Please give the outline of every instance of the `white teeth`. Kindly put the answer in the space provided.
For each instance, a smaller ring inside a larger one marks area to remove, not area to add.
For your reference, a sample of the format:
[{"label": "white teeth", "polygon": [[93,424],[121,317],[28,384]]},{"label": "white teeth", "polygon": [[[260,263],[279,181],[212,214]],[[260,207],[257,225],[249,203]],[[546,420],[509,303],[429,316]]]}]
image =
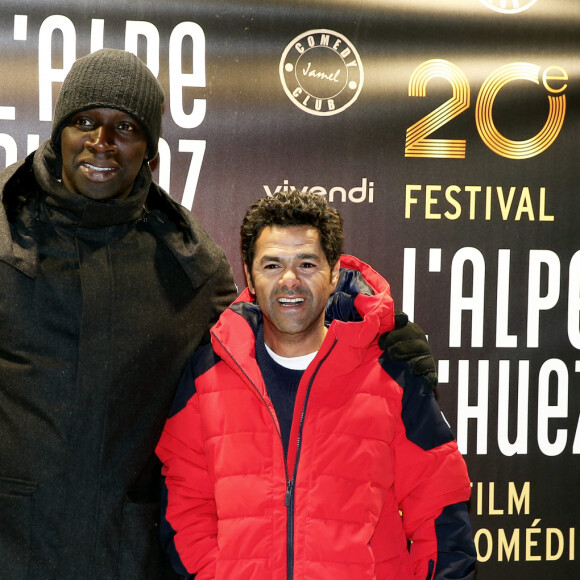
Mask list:
[{"label": "white teeth", "polygon": [[279,301],[280,302],[284,304],[294,304],[303,302],[305,300],[302,298],[280,298]]},{"label": "white teeth", "polygon": [[97,167],[92,165],[88,163],[85,163],[85,166],[94,171],[105,172],[109,172],[114,170],[114,168],[109,168]]}]

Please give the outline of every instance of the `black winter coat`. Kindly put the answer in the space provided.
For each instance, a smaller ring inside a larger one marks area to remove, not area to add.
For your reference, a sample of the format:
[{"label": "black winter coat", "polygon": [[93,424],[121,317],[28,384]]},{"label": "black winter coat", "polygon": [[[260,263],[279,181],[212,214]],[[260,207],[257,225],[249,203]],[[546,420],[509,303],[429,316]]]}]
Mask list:
[{"label": "black winter coat", "polygon": [[231,271],[223,251],[211,241],[196,219],[151,182],[150,170],[145,165],[128,200],[99,203],[67,192],[57,179],[60,161],[48,142],[32,156],[0,173],[0,470],[0,578],[10,580],[154,580],[173,577],[159,547],[159,466],[153,453],[187,357],[207,338],[208,329],[236,295]]}]

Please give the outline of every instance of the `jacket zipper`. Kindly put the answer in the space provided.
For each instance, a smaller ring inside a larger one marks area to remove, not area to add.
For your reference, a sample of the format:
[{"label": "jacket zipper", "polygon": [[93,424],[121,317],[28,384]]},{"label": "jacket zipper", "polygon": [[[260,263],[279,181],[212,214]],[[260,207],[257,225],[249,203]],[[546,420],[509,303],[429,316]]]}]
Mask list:
[{"label": "jacket zipper", "polygon": [[[302,442],[302,435],[307,405],[313,383],[322,365],[325,361],[332,351],[337,341],[335,340],[328,351],[318,364],[309,382],[300,419],[299,430],[297,442],[297,449],[292,478],[290,480],[287,462],[284,460],[284,466],[286,482],[285,505],[287,509],[287,580],[293,580],[294,564],[294,503],[295,497],[294,490]],[[231,353],[220,339],[212,331],[212,334],[249,382],[253,387],[268,410],[274,424],[282,448],[283,444],[281,433],[277,425],[277,420],[260,391],[237,360]]]},{"label": "jacket zipper", "polygon": [[336,343],[336,339],[324,357],[318,364],[309,382],[306,393],[300,419],[296,456],[291,481],[288,477],[288,471],[285,461],[286,481],[286,488],[285,505],[287,509],[287,580],[293,580],[294,566],[294,518],[295,496],[295,484],[303,437],[303,429],[307,406],[312,386],[315,379],[322,365],[330,354]]}]

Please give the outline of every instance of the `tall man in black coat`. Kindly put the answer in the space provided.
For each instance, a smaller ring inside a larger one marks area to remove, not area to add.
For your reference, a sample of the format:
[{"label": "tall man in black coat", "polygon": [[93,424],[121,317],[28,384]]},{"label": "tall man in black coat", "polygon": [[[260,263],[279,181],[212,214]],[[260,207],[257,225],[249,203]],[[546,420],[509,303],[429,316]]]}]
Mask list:
[{"label": "tall man in black coat", "polygon": [[[174,201],[152,181],[149,163],[157,154],[164,94],[157,80],[138,58],[124,51],[106,49],[77,60],[65,80],[57,101],[51,137],[38,150],[0,174],[0,577],[12,580],[156,580],[175,577],[161,554],[158,536],[159,502],[159,466],[153,453],[187,358],[207,337],[209,328],[236,295],[231,270],[222,249],[213,243],[194,216]],[[409,357],[416,371],[434,377],[432,360],[421,332],[408,325],[384,343],[397,356]]]},{"label": "tall man in black coat", "polygon": [[0,174],[0,473],[0,577],[8,579],[77,580],[142,580],[174,577],[160,553],[158,535],[159,467],[152,454],[187,357],[207,338],[207,330],[236,295],[231,270],[223,251],[213,243],[194,216],[175,202],[153,182],[148,162],[156,156],[161,126],[163,90],[153,75],[139,59],[128,52],[105,49],[76,61],[65,81],[57,100],[52,135],[35,153]]}]

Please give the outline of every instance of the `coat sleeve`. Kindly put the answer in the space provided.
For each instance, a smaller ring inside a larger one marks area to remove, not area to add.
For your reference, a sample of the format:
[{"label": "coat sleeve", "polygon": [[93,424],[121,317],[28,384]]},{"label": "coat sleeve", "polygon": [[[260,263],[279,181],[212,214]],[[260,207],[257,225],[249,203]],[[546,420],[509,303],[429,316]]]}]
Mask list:
[{"label": "coat sleeve", "polygon": [[176,397],[172,413],[167,421],[155,452],[162,462],[163,492],[161,527],[162,543],[177,573],[188,579],[209,580],[215,578],[215,563],[217,551],[217,515],[213,482],[210,476],[204,448],[198,400],[191,364],[187,367]]},{"label": "coat sleeve", "polygon": [[220,248],[220,252],[215,259],[215,269],[211,277],[204,287],[204,295],[202,299],[207,317],[207,322],[206,331],[199,345],[210,343],[210,335],[209,330],[218,320],[223,311],[236,299],[237,293],[237,289],[233,279],[232,271],[230,265]]},{"label": "coat sleeve", "polygon": [[476,558],[475,546],[472,540],[472,532],[466,503],[463,502],[446,506],[439,517],[435,521],[435,530],[437,539],[438,553],[437,566],[435,572],[435,579],[470,579],[474,577]]},{"label": "coat sleeve", "polygon": [[401,364],[397,363],[398,372],[392,374],[402,388],[401,416],[393,447],[396,498],[401,511],[406,536],[411,542],[410,551],[414,580],[467,580],[474,578],[475,562],[475,548],[465,502],[470,498],[471,486],[465,462],[458,450],[454,437],[435,400],[432,390],[422,378],[412,375]]}]

